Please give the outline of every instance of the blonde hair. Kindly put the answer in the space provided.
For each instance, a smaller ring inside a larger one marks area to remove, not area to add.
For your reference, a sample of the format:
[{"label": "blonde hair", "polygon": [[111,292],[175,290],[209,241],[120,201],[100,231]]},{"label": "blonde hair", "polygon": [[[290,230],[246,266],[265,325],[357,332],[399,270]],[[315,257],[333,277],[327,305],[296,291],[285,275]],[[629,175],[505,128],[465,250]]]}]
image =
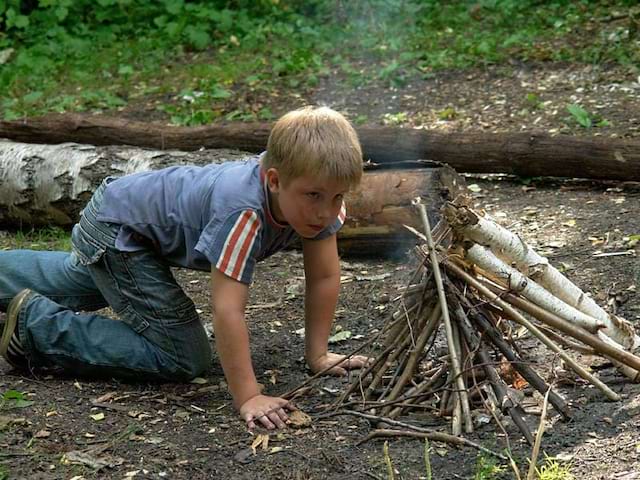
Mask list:
[{"label": "blonde hair", "polygon": [[342,183],[350,189],[358,185],[362,175],[362,152],[355,130],[341,114],[327,107],[315,107],[309,106],[289,112],[279,119],[272,128],[268,141],[267,151],[262,164],[264,169],[275,168],[285,184],[291,180],[306,175],[312,175]]}]

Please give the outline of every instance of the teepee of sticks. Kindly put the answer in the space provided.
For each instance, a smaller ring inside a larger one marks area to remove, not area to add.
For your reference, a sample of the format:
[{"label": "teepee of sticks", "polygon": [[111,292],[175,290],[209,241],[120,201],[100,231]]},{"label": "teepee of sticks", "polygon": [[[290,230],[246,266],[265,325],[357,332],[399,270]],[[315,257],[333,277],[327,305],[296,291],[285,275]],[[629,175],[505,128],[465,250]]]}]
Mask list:
[{"label": "teepee of sticks", "polygon": [[567,418],[571,415],[569,405],[531,366],[536,363],[524,355],[513,332],[525,329],[562,360],[567,368],[597,388],[609,399],[618,400],[619,396],[571,356],[569,350],[605,357],[632,381],[640,381],[640,358],[633,353],[640,347],[640,339],[629,322],[604,310],[515,234],[469,208],[460,200],[445,205],[442,218],[432,232],[424,205],[417,198],[415,203],[422,219],[424,234],[410,229],[425,242],[415,249],[420,261],[409,283],[397,300],[398,306],[372,343],[378,347],[374,359],[349,386],[334,405],[387,421],[392,426],[398,417],[417,411],[433,411],[443,417],[450,417],[452,434],[457,436],[474,430],[474,412],[488,411],[497,422],[502,414],[509,415],[528,442],[532,443],[533,437],[525,418],[519,391],[526,383],[545,396],[560,415]]}]

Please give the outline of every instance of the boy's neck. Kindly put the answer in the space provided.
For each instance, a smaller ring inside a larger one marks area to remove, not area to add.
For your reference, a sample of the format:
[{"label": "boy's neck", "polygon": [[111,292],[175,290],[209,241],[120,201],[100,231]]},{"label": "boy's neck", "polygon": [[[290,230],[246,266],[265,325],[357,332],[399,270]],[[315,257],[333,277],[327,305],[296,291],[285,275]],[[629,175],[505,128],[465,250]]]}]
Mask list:
[{"label": "boy's neck", "polygon": [[266,183],[266,178],[264,184],[264,191],[266,196],[267,204],[267,213],[275,225],[281,228],[288,226],[288,224],[283,218],[278,201],[278,197],[269,190]]}]

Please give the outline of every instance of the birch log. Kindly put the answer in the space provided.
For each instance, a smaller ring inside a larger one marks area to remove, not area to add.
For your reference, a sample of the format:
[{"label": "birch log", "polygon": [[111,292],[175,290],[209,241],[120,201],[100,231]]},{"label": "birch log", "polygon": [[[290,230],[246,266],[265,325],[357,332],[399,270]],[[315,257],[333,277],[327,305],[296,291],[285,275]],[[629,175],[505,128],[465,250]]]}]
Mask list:
[{"label": "birch log", "polygon": [[[43,226],[47,225],[70,226],[77,220],[79,213],[95,189],[105,176],[119,176],[131,173],[162,168],[173,165],[202,165],[246,158],[252,154],[231,150],[205,150],[193,152],[148,150],[139,148],[118,146],[102,147],[74,144],[45,145],[19,143],[0,140],[0,226]],[[418,168],[366,171],[360,187],[347,197],[348,218],[339,236],[339,245],[342,253],[351,255],[392,254],[415,244],[415,239],[402,225],[407,224],[417,227],[421,224],[411,205],[411,200],[418,192],[429,204],[429,215],[436,220],[444,201],[457,194],[465,182],[449,167],[432,165],[428,168]]]},{"label": "birch log", "polygon": [[[464,206],[460,207],[449,203],[444,209],[448,222],[462,239],[472,241],[489,249],[498,258],[508,264],[515,264],[519,272],[508,278],[511,283],[523,282],[523,279],[515,280],[521,272],[553,296],[590,318],[598,320],[605,327],[602,332],[624,347],[633,351],[640,347],[640,337],[636,334],[632,325],[624,319],[608,313],[566,277],[549,263],[548,259],[540,255],[516,234]],[[483,255],[479,249],[474,248],[472,255]],[[509,275],[508,271],[499,266],[503,275]],[[575,312],[577,317],[583,317]],[[568,315],[563,318],[570,319]]]}]

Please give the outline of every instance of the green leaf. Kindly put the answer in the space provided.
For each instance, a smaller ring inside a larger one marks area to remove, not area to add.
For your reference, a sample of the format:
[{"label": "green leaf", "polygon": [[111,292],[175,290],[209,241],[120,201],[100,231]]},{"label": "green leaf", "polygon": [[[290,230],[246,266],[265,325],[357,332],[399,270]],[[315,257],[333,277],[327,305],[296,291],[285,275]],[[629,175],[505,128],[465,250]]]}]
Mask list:
[{"label": "green leaf", "polygon": [[2,397],[3,401],[0,405],[5,406],[9,408],[24,408],[32,405],[36,402],[27,400],[23,393],[15,390],[9,390],[4,393]]},{"label": "green leaf", "polygon": [[134,70],[132,66],[130,65],[121,65],[118,69],[118,74],[121,75],[132,75],[134,72]]},{"label": "green leaf", "polygon": [[342,330],[329,338],[327,342],[331,344],[338,343],[344,341],[345,341],[351,337],[351,331],[346,330]]},{"label": "green leaf", "polygon": [[3,399],[8,400],[13,400],[24,399],[25,397],[23,393],[15,390],[7,390],[3,395]]},{"label": "green leaf", "polygon": [[185,29],[186,31],[187,37],[193,46],[200,50],[204,49],[211,44],[211,38],[209,34],[204,29],[190,26]]},{"label": "green leaf", "polygon": [[173,15],[178,15],[182,9],[184,4],[184,0],[167,0],[166,2],[165,0],[165,5],[167,12]]},{"label": "green leaf", "polygon": [[580,106],[576,104],[571,104],[566,107],[568,111],[579,124],[585,128],[591,128],[592,124],[592,120],[589,114],[585,109]]},{"label": "green leaf", "polygon": [[213,86],[209,96],[214,99],[225,99],[231,97],[232,93],[227,90],[221,87],[216,85],[217,86]]},{"label": "green leaf", "polygon": [[43,95],[43,92],[39,91],[35,91],[25,95],[23,98],[24,102],[29,103],[34,103],[41,99]]},{"label": "green leaf", "polygon": [[62,22],[68,15],[68,8],[64,7],[59,7],[55,9],[55,15],[59,22]]}]

